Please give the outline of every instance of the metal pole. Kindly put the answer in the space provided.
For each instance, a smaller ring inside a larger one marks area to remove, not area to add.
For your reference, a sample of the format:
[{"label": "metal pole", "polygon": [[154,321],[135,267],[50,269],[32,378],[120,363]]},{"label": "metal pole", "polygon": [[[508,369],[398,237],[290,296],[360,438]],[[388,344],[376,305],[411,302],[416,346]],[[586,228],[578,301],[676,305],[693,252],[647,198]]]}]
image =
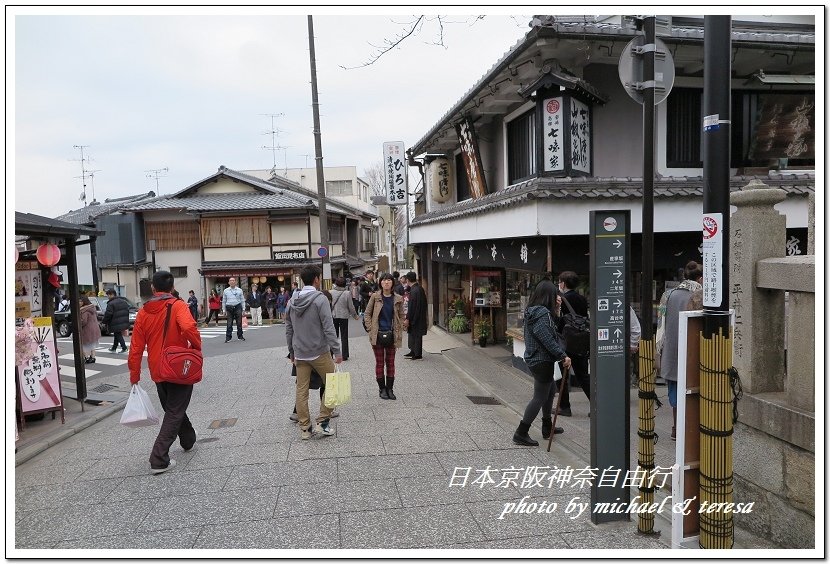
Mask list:
[{"label": "metal pole", "polygon": [[[330,251],[327,215],[325,185],[323,163],[317,82],[313,24],[313,17],[308,14],[308,28],[311,76],[313,117],[314,129],[316,170],[319,206],[319,216],[321,245]],[[331,289],[331,278],[326,276],[326,266],[329,262],[328,252],[322,259],[323,272],[321,274],[321,282],[324,289]]]},{"label": "metal pole", "polygon": [[[648,475],[655,469],[655,444],[654,405],[656,398],[655,387],[652,286],[653,272],[653,221],[655,105],[654,86],[655,70],[654,49],[648,49],[643,56],[643,81],[648,85],[643,92],[643,193],[642,216],[642,262],[640,304],[642,322],[639,358],[639,375],[638,408],[639,418],[638,467]],[[638,513],[638,532],[645,534],[654,534],[655,511]],[[643,22],[644,46],[656,46],[655,16],[646,16]],[[645,507],[651,507],[654,500],[654,486],[645,479],[638,488]]]},{"label": "metal pole", "polygon": [[81,340],[80,305],[78,285],[76,242],[73,238],[66,238],[67,270],[69,281],[69,290],[70,310],[72,314],[72,327],[74,363],[77,399],[81,403],[82,411],[84,411],[84,402],[87,396],[87,390],[85,374],[85,366]]},{"label": "metal pole", "polygon": [[701,548],[728,549],[733,547],[734,537],[732,513],[724,510],[704,511],[705,506],[733,503],[733,435],[731,370],[732,364],[732,337],[729,313],[729,221],[730,213],[729,194],[731,83],[731,16],[704,16],[704,134],[703,141],[704,187],[703,203],[704,287],[703,298],[704,314],[701,344],[700,423],[700,531],[699,544]]}]

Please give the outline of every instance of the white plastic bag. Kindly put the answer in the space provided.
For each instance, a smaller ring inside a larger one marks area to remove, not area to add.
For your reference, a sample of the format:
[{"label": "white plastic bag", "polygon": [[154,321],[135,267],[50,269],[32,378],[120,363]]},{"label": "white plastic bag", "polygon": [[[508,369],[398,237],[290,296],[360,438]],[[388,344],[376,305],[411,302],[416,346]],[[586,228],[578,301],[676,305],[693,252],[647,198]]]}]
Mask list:
[{"label": "white plastic bag", "polygon": [[554,366],[554,381],[559,382],[562,378],[562,371],[560,367],[560,363],[555,361]]},{"label": "white plastic bag", "polygon": [[121,424],[130,427],[152,426],[159,424],[159,419],[148,395],[138,384],[133,384],[129,397],[120,421]]}]

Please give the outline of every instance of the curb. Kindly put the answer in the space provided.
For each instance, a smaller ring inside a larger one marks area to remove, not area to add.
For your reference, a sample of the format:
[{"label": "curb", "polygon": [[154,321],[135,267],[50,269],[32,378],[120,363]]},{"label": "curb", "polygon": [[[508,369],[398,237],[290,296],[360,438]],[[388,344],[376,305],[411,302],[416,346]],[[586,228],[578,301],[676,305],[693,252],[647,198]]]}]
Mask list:
[{"label": "curb", "polygon": [[18,451],[15,456],[15,466],[18,466],[51,447],[65,440],[116,412],[122,410],[126,402],[126,398],[106,408],[94,416],[75,425],[65,428],[58,432],[50,435],[35,443]]}]

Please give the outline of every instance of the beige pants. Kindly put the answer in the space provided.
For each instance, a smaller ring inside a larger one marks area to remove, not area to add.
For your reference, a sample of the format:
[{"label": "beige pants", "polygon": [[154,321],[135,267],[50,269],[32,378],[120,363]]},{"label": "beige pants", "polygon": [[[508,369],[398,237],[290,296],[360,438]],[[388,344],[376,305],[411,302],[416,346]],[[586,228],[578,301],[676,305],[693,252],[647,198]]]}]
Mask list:
[{"label": "beige pants", "polygon": [[[297,376],[296,391],[296,406],[299,426],[301,430],[308,430],[311,426],[308,403],[309,395],[309,386],[312,369],[319,373],[325,382],[326,373],[331,373],[335,371],[335,364],[330,353],[325,353],[316,359],[308,361],[300,360],[296,361]],[[329,418],[333,410],[325,406],[321,400],[320,412],[315,422],[319,423]]]}]

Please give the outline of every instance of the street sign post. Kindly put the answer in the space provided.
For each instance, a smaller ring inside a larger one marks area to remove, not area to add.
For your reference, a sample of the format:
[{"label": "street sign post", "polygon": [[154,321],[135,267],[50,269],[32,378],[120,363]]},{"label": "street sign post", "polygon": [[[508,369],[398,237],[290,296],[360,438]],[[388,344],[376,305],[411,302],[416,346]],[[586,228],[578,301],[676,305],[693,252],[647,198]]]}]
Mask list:
[{"label": "street sign post", "polygon": [[[628,361],[629,323],[629,301],[628,282],[630,263],[630,211],[626,210],[590,211],[590,309],[592,337],[591,342],[591,441],[591,465],[598,473],[591,487],[592,519],[593,524],[629,519],[629,514],[602,510],[601,504],[629,505],[631,487],[623,481],[630,467],[629,394],[629,365]],[[606,477],[617,475],[613,482]]]}]

